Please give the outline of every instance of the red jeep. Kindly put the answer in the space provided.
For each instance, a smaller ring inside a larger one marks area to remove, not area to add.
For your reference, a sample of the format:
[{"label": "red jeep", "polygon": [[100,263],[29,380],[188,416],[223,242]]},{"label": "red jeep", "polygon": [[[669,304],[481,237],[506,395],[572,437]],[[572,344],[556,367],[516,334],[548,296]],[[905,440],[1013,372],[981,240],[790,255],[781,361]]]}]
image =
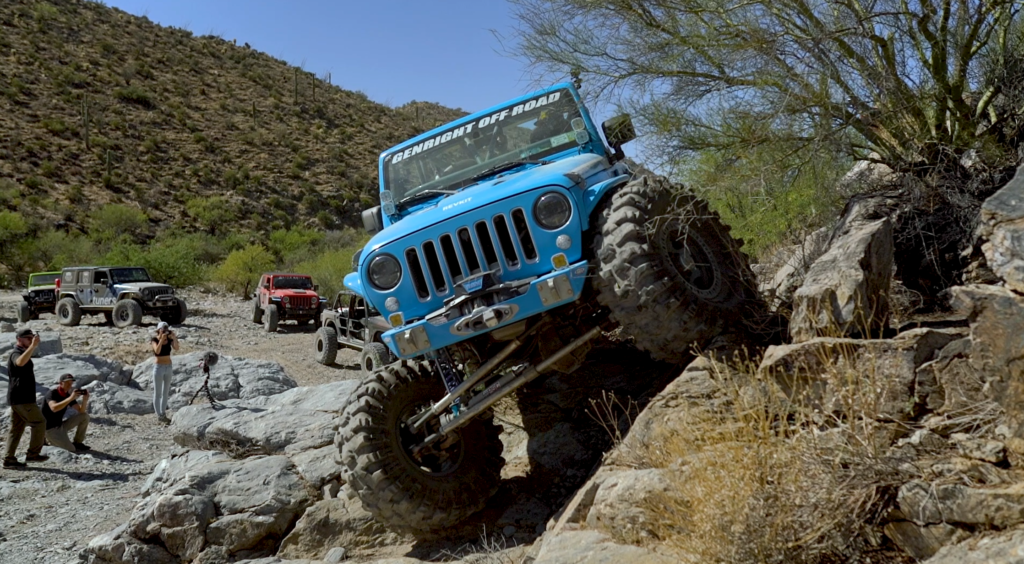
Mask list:
[{"label": "red jeep", "polygon": [[289,273],[265,273],[261,277],[253,297],[252,322],[263,323],[267,332],[275,332],[280,321],[295,320],[298,326],[309,323],[319,326],[321,312],[327,299],[317,295],[317,288],[309,275]]}]

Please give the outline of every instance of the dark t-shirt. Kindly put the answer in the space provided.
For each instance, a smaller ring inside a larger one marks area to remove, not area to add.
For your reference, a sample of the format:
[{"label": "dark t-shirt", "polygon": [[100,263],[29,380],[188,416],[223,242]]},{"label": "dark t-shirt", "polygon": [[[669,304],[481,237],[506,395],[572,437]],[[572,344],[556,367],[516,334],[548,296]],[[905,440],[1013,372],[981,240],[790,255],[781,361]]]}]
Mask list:
[{"label": "dark t-shirt", "polygon": [[7,365],[9,381],[8,395],[7,397],[9,405],[36,404],[36,384],[34,374],[34,364],[31,357],[24,366],[17,366],[16,360],[26,350],[20,347],[15,347],[14,351],[10,354]]},{"label": "dark t-shirt", "polygon": [[60,427],[63,421],[63,417],[68,408],[72,405],[78,404],[75,402],[56,412],[50,410],[49,402],[52,401],[59,403],[66,400],[71,394],[64,395],[59,387],[50,389],[47,393],[44,399],[42,409],[42,413],[46,422],[46,430]]},{"label": "dark t-shirt", "polygon": [[[170,355],[172,350],[172,345],[169,337],[165,343],[160,349],[158,353],[155,353],[155,356],[161,357]],[[153,338],[151,343],[159,343],[159,338]]]}]

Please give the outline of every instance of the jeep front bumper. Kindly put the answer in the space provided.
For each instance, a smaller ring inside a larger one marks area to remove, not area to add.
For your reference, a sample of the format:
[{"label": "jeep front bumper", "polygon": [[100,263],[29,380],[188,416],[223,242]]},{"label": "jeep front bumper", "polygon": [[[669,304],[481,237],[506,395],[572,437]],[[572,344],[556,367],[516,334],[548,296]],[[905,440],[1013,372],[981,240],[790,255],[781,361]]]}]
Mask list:
[{"label": "jeep front bumper", "polygon": [[430,351],[439,349],[508,324],[517,322],[578,299],[586,281],[588,266],[587,261],[580,261],[565,268],[549,273],[530,282],[528,290],[521,295],[486,307],[479,308],[466,315],[451,319],[447,316],[430,315],[425,319],[385,332],[382,336],[384,342],[399,358],[410,359]]}]

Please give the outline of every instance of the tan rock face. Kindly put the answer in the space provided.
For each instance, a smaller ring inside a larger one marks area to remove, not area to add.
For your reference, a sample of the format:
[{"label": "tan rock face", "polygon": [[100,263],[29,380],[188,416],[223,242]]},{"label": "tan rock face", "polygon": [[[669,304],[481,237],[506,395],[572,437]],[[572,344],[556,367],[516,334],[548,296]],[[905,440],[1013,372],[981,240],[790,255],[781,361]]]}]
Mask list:
[{"label": "tan rock face", "polygon": [[1020,167],[1011,181],[984,202],[980,214],[979,234],[986,240],[982,246],[989,268],[1005,282],[1006,286],[1018,292],[1024,293],[1024,167]]},{"label": "tan rock face", "polygon": [[877,221],[851,227],[849,231],[833,243],[829,250],[812,265],[802,285],[794,295],[790,332],[793,342],[803,342],[818,336],[836,337],[877,333],[886,326],[889,315],[888,295],[893,265],[894,244],[892,224],[887,218]]}]

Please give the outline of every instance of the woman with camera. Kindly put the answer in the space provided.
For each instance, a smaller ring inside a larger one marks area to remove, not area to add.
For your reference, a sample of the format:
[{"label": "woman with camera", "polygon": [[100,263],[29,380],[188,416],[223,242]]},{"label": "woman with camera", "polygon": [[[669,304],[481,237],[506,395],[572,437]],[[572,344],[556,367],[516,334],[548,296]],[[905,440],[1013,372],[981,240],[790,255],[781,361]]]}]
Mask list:
[{"label": "woman with camera", "polygon": [[168,401],[173,373],[171,357],[171,350],[179,351],[179,344],[176,335],[171,331],[168,322],[161,321],[157,326],[157,336],[152,339],[151,345],[155,358],[153,375],[154,403],[154,409],[160,421],[168,424],[170,420],[166,415]]}]

